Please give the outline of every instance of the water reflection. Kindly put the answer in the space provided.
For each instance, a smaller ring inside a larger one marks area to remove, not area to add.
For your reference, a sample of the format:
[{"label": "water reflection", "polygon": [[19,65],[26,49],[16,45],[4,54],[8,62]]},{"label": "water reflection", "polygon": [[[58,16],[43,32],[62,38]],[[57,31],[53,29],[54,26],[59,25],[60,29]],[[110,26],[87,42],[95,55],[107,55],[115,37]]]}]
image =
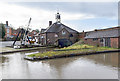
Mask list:
[{"label": "water reflection", "polygon": [[120,81],[120,53],[118,53],[118,75],[119,81]]},{"label": "water reflection", "polygon": [[7,57],[1,56],[0,58],[0,62],[1,64],[9,61]]},{"label": "water reflection", "polygon": [[84,58],[90,59],[94,61],[95,61],[96,65],[98,62],[98,64],[102,64],[106,66],[109,66],[107,65],[114,67],[118,67],[118,53],[114,53],[110,54],[111,53],[107,54],[108,53],[104,54],[103,54],[91,56],[87,56]]},{"label": "water reflection", "polygon": [[[117,72],[118,62],[118,53],[113,53],[115,54],[108,54],[92,55],[89,56],[75,57],[63,59],[51,60],[47,61],[43,61],[43,63],[48,63],[50,67],[52,67],[56,68],[56,69],[58,72],[59,78],[81,78],[83,79],[88,78],[88,79],[92,78],[90,79],[95,78],[101,78],[99,77],[104,78],[112,77],[114,76],[110,76],[114,74],[113,73],[118,73]],[[114,72],[112,73],[111,73],[111,75],[108,74],[111,72]],[[116,76],[117,78],[117,74],[116,74]],[[103,74],[102,76],[100,75]],[[115,71],[116,69],[116,72]]]},{"label": "water reflection", "polygon": [[2,55],[0,55],[0,81],[2,78]]},{"label": "water reflection", "polygon": [[[30,51],[25,53],[24,52],[20,53],[15,53],[11,54],[3,55],[4,60],[2,61],[3,73],[3,78],[16,79],[64,79],[74,79],[72,78],[81,79],[117,79],[118,77],[118,73],[117,69],[118,65],[118,53],[104,54],[95,55],[83,56],[67,58],[54,59],[50,60],[38,61],[30,61],[24,60],[24,58],[25,54],[29,54]],[[36,52],[40,52],[42,51],[33,51],[34,53]],[[49,50],[47,49],[48,50],[44,50],[43,52]],[[50,50],[52,50],[52,49],[48,49]],[[0,66],[1,68],[1,64]]]}]

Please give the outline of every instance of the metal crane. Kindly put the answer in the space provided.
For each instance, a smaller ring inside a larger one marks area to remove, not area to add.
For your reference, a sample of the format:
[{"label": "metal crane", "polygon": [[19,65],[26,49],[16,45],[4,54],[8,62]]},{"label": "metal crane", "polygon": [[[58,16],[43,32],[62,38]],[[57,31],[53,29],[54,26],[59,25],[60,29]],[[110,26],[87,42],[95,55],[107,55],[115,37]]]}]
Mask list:
[{"label": "metal crane", "polygon": [[29,40],[28,33],[30,29],[29,27],[31,22],[31,18],[30,18],[26,29],[21,28],[21,29],[18,33],[16,38],[13,43],[13,47],[14,46],[18,38],[18,37],[20,34],[21,32],[21,38],[20,36],[21,40],[21,45],[24,45],[22,46],[26,45],[26,43],[27,39],[31,45],[31,41]]}]

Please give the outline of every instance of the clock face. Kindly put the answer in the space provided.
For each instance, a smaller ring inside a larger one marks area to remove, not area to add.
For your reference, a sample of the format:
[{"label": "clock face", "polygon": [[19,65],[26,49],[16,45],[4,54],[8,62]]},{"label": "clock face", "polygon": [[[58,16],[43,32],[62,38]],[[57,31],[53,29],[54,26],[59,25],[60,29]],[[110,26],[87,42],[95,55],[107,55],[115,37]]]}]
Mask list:
[{"label": "clock face", "polygon": [[62,31],[62,35],[65,35],[67,33],[64,31]]}]

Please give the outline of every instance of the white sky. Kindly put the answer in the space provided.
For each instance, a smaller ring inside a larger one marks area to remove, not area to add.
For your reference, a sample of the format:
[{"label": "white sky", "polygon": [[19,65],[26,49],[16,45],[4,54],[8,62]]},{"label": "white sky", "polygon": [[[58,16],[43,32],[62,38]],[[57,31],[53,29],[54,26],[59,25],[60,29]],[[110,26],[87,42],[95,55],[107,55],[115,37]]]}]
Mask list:
[{"label": "white sky", "polygon": [[[47,28],[49,24],[48,22],[51,21],[55,22],[55,15],[57,10],[53,9],[53,10],[46,9],[41,7],[38,8],[26,6],[15,4],[11,4],[7,2],[9,0],[2,0],[0,1],[4,1],[0,3],[0,22],[5,23],[7,21],[9,21],[9,26],[10,24],[15,28],[17,28],[21,26],[26,26],[28,23],[30,17],[32,18],[31,25],[30,23],[30,28],[34,29]],[[78,25],[83,25],[78,23],[80,22],[77,22],[77,25],[73,24],[75,23],[66,23],[66,21],[70,21],[72,22],[88,19],[88,20],[91,24],[91,20],[90,22],[89,19],[96,19],[100,17],[96,15],[100,15],[103,14],[103,17],[106,19],[106,14],[110,15],[109,13],[113,14],[112,13],[113,10],[110,10],[106,11],[102,10],[102,9],[101,7],[102,12],[100,11],[101,13],[94,13],[96,14],[92,13],[93,14],[88,13],[72,12],[67,12],[60,10],[61,18],[61,19],[63,23],[64,24],[68,26],[72,27],[77,30],[77,29],[81,30],[77,26]],[[83,26],[81,31],[85,29],[84,26],[86,25],[86,29],[90,30],[91,29],[95,28],[96,27],[90,28],[88,23],[84,24],[83,22],[84,25]],[[117,2],[119,0],[102,0],[100,1],[105,1],[105,2],[109,1],[113,2]],[[87,0],[73,0],[76,1],[89,1]],[[16,1],[24,2],[23,0],[18,0]],[[88,0],[90,1],[94,1],[94,2],[98,0]],[[116,16],[114,16],[112,17],[116,19]],[[112,19],[111,15],[110,17],[107,17]],[[39,0],[34,0],[35,1],[33,2],[35,2]],[[93,11],[97,9],[96,8],[94,9],[93,10]],[[28,1],[32,1],[34,1],[33,0],[31,0]],[[11,1],[15,1],[16,0],[13,0]],[[40,0],[38,1],[42,1],[43,0]],[[64,1],[68,1],[69,0],[66,0]],[[88,10],[89,12],[89,9],[85,9]],[[103,24],[106,23],[105,21]],[[55,1],[53,0],[52,0],[50,1]],[[71,5],[74,6],[74,5],[75,4]],[[88,26],[87,26],[86,24],[88,24]],[[71,0],[70,1],[74,1],[72,0]],[[48,0],[44,0],[46,1]],[[60,0],[62,1],[64,0]],[[98,11],[94,11],[96,12]],[[92,27],[92,25],[90,26]]]},{"label": "white sky", "polygon": [[119,0],[2,0],[0,1],[7,2],[119,2]]},{"label": "white sky", "polygon": [[[31,24],[31,28],[34,29],[39,29],[41,28],[39,27],[44,28],[48,27],[49,23],[48,25],[49,20],[53,20],[51,21],[55,22],[55,18],[56,10],[54,11],[50,11],[42,9],[38,8],[40,9],[31,8],[22,6],[19,6],[14,4],[2,3],[4,2],[0,3],[0,12],[1,10],[0,15],[1,15],[0,18],[0,22],[5,23],[5,21],[9,21],[9,25],[11,25],[15,28],[17,28],[21,26],[26,26],[28,22],[30,17],[32,18]],[[85,19],[94,18],[94,15],[83,14],[77,13],[79,14],[75,13],[76,14],[70,13],[66,13],[61,11],[60,14],[62,14],[62,20],[75,20],[82,19],[80,20]]]}]

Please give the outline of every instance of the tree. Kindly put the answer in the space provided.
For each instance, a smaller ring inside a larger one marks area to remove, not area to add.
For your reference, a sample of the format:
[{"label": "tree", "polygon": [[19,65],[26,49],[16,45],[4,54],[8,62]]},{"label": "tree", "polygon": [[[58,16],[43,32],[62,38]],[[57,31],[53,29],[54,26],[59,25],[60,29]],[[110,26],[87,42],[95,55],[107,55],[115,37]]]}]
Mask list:
[{"label": "tree", "polygon": [[39,31],[40,30],[36,29],[36,32],[39,33]]},{"label": "tree", "polygon": [[4,38],[5,34],[5,28],[4,24],[0,23],[0,38]]}]

